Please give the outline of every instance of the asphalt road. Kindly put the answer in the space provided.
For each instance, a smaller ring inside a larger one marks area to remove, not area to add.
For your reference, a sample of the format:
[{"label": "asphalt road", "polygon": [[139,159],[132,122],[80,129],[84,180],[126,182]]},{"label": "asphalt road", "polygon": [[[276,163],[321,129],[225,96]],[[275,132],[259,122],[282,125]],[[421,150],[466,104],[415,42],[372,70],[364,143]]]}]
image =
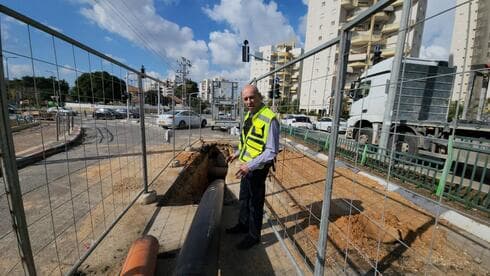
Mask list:
[{"label": "asphalt road", "polygon": [[[141,188],[142,163],[141,132],[139,121],[133,119],[129,122],[125,120],[95,120],[77,117],[76,119],[85,131],[81,143],[59,153],[19,170],[19,178],[32,247],[35,258],[49,257],[51,261],[40,261],[47,265],[45,272],[50,272],[57,258],[53,247],[57,246],[59,252],[64,250],[61,240],[74,239],[73,229],[75,224],[81,240],[83,230],[81,226],[87,218],[93,220],[92,231],[95,237],[103,231],[117,214],[126,206]],[[18,262],[17,246],[12,230],[8,206],[4,185],[0,185],[0,247],[10,249],[5,252],[5,261],[0,264],[0,274],[7,274],[13,264]],[[172,143],[166,143],[165,134],[166,130],[154,124],[154,118],[149,117],[145,129],[149,165],[149,178],[155,175],[155,171],[165,165],[164,153],[172,150]],[[191,142],[199,138],[200,133],[205,139],[226,137],[228,133],[221,131],[213,131],[209,128],[191,128]],[[175,130],[175,143],[177,149],[185,147],[188,143],[189,129]],[[121,195],[122,201],[111,204],[100,204],[112,195]],[[102,219],[91,219],[98,215],[90,213],[101,205],[104,212]],[[59,253],[61,260],[75,253]],[[57,245],[52,241],[57,237]]]}]

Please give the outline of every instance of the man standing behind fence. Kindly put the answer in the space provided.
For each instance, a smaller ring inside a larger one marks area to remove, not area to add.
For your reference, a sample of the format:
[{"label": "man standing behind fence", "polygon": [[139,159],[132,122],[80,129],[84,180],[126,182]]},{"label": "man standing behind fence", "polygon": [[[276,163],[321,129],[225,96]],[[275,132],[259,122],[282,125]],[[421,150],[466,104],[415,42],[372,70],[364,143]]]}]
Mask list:
[{"label": "man standing behind fence", "polygon": [[232,234],[247,233],[243,240],[236,245],[237,249],[243,250],[251,247],[260,242],[260,234],[262,225],[263,213],[263,208],[265,197],[265,180],[279,150],[279,124],[274,113],[262,103],[262,98],[256,86],[250,85],[246,85],[242,91],[242,99],[248,111],[245,116],[241,133],[240,138],[239,150],[233,155],[229,156],[227,161],[230,162],[239,157],[241,164],[238,171],[236,172],[236,176],[241,178],[239,198],[240,208],[238,222],[234,227],[226,229],[226,233]]}]

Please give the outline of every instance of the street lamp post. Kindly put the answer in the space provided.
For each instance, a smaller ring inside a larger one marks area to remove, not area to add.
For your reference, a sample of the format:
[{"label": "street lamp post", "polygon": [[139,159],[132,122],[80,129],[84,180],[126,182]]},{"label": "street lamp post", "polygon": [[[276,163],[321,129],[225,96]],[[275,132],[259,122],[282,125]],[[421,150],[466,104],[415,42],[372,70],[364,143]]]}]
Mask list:
[{"label": "street lamp post", "polygon": [[[14,59],[19,57],[13,56],[5,56],[6,70],[7,86],[7,91],[11,90],[9,89],[9,85],[10,79],[9,77],[9,74],[8,59]],[[17,98],[17,92],[16,95],[16,102],[17,106],[19,106],[19,102]]]},{"label": "street lamp post", "polygon": [[[199,94],[199,92],[195,92],[193,93],[189,93],[188,96],[189,102],[188,100],[189,110],[189,127],[188,142],[189,148],[190,146],[191,134],[191,96],[197,94]],[[198,124],[201,126],[201,123]]]}]

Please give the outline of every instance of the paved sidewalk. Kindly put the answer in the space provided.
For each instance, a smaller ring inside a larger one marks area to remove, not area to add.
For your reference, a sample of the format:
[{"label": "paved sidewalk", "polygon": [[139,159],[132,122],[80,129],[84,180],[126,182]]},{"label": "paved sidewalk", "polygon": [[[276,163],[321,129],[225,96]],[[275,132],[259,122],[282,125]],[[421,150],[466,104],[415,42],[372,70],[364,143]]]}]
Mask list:
[{"label": "paved sidewalk", "polygon": [[13,137],[16,156],[19,167],[23,167],[29,164],[37,161],[47,156],[63,151],[66,144],[71,144],[81,137],[81,130],[79,126],[76,126],[68,133],[65,125],[61,125],[60,128],[58,140],[56,133],[56,126],[55,122],[41,122],[41,124],[36,126],[19,131],[13,133]]}]

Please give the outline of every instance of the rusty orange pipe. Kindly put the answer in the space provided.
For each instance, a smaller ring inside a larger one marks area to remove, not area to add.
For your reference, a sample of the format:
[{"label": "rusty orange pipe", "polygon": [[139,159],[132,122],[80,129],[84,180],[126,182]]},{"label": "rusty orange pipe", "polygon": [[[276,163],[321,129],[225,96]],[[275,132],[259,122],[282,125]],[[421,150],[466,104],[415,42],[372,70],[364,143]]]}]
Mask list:
[{"label": "rusty orange pipe", "polygon": [[153,276],[155,272],[156,267],[156,263],[159,246],[158,240],[154,237],[150,235],[146,235],[134,241],[129,251],[121,271],[120,275],[123,276],[135,275],[144,276]]}]

